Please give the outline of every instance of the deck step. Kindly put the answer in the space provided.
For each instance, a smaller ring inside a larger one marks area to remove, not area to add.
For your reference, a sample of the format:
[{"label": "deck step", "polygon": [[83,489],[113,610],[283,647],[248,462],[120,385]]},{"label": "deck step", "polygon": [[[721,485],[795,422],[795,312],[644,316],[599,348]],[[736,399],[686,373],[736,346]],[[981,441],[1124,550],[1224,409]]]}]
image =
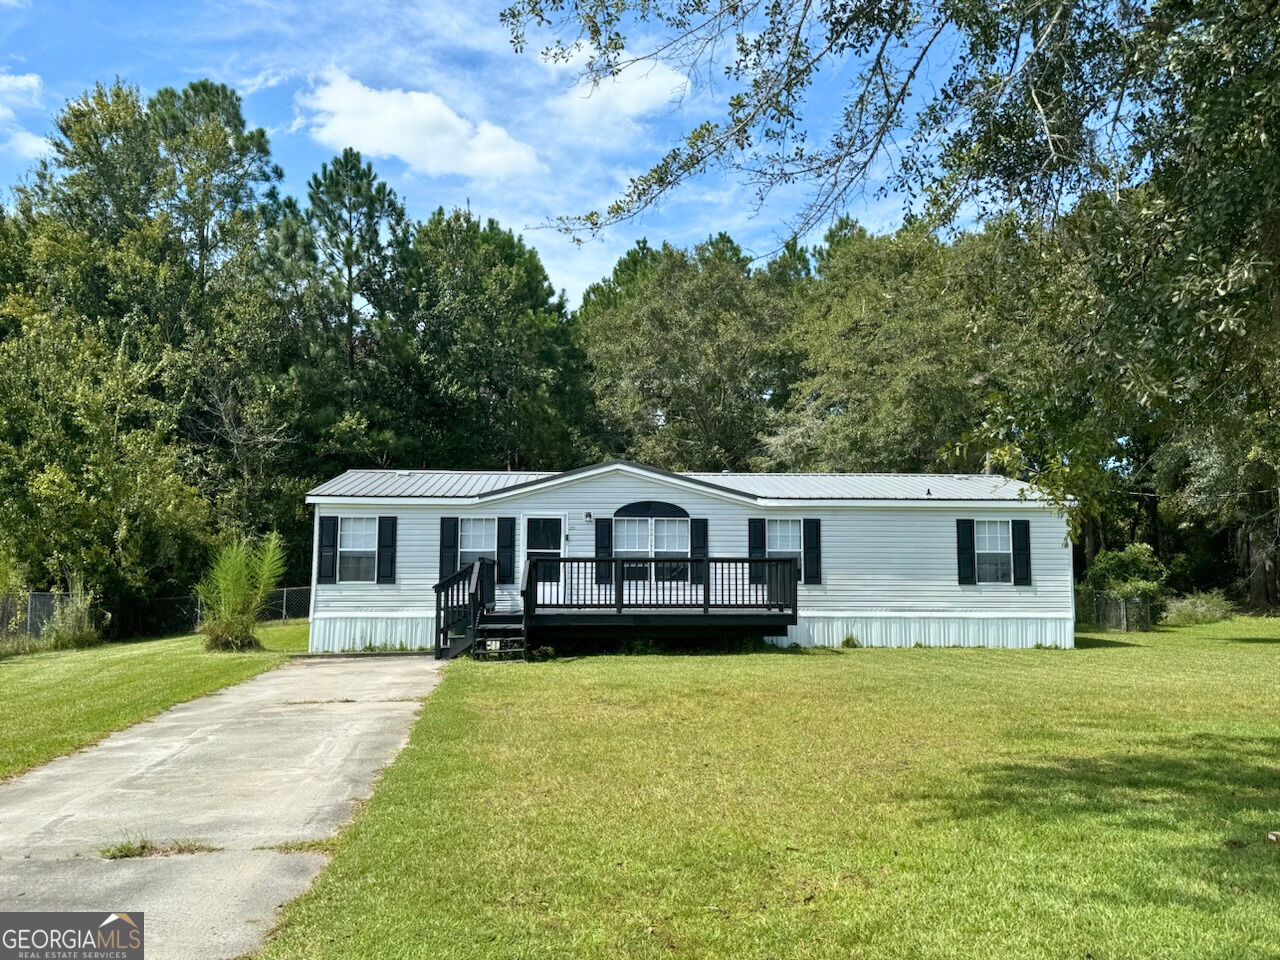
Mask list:
[{"label": "deck step", "polygon": [[473,648],[473,642],[463,637],[451,638],[451,643],[447,646],[439,647],[436,652],[436,658],[445,660],[454,659],[469,650]]},{"label": "deck step", "polygon": [[525,651],[523,647],[486,650],[477,647],[472,650],[472,657],[476,660],[517,659],[523,659],[525,655]]}]

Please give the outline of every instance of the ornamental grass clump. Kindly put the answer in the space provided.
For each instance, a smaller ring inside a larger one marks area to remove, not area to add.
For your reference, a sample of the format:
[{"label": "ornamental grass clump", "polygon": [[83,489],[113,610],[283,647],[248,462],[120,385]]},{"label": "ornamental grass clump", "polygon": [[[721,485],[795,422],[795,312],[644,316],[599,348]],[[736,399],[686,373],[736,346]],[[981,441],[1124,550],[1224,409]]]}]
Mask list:
[{"label": "ornamental grass clump", "polygon": [[278,587],[285,565],[283,542],[274,531],[257,544],[243,539],[234,540],[220,550],[211,569],[197,587],[201,611],[200,632],[206,637],[206,648],[212,651],[238,651],[262,648],[255,631],[270,594]]},{"label": "ornamental grass clump", "polygon": [[96,608],[97,598],[94,592],[85,586],[83,577],[77,573],[69,573],[67,579],[67,595],[54,598],[52,614],[41,630],[39,648],[45,650],[80,649],[96,645],[102,641],[102,632],[110,616]]}]

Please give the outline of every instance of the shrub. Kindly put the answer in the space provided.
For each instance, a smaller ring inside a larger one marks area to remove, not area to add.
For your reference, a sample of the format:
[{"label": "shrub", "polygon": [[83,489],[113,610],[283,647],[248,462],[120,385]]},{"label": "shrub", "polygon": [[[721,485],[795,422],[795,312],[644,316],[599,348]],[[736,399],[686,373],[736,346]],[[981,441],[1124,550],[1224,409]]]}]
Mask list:
[{"label": "shrub", "polygon": [[1228,618],[1234,613],[1232,605],[1221,590],[1194,593],[1172,599],[1167,603],[1162,622],[1169,626],[1190,626],[1218,622]]},{"label": "shrub", "polygon": [[862,646],[861,642],[857,636],[850,634],[844,637],[841,643],[841,647],[847,649],[856,649]]},{"label": "shrub", "polygon": [[1156,557],[1151,546],[1144,543],[1132,543],[1119,551],[1102,551],[1095,558],[1086,575],[1086,582],[1095,592],[1109,598],[1143,606],[1149,613],[1149,622],[1154,623],[1160,618],[1165,606],[1167,570]]},{"label": "shrub", "polygon": [[1086,573],[1086,582],[1095,589],[1115,593],[1117,587],[1127,583],[1142,582],[1154,583],[1163,587],[1168,575],[1165,566],[1156,558],[1151,545],[1144,543],[1132,543],[1119,551],[1102,550],[1096,557]]},{"label": "shrub", "polygon": [[97,598],[93,592],[85,587],[82,576],[73,573],[68,576],[68,596],[55,598],[52,614],[41,630],[40,647],[47,650],[77,649],[92,646],[101,642],[101,627],[105,627],[107,615],[99,612],[95,606]]},{"label": "shrub", "polygon": [[256,545],[241,538],[229,543],[220,550],[211,569],[197,587],[201,608],[200,632],[206,636],[206,647],[210,650],[235,651],[261,648],[256,633],[257,623],[271,592],[276,589],[284,571],[285,564],[283,543],[278,534],[273,532]]}]

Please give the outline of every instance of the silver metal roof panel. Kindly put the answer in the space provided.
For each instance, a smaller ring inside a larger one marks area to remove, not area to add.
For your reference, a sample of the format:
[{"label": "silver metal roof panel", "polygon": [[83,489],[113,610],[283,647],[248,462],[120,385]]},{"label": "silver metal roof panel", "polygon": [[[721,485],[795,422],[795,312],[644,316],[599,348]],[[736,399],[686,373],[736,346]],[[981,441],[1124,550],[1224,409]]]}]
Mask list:
[{"label": "silver metal roof panel", "polygon": [[690,473],[689,478],[729,487],[763,499],[799,500],[1011,500],[1040,498],[1029,484],[999,476],[951,474],[854,474],[818,473],[773,474],[725,473]]},{"label": "silver metal roof panel", "polygon": [[351,470],[322,484],[309,492],[309,496],[377,497],[469,498],[554,476],[554,473],[486,471],[399,470]]},{"label": "silver metal roof panel", "polygon": [[[804,501],[825,500],[1003,501],[1044,498],[1027,483],[998,476],[949,474],[735,473],[688,473],[677,475],[697,483],[766,500]],[[563,475],[545,472],[412,470],[351,470],[312,489],[308,496],[365,498],[475,498]],[[667,472],[636,464],[624,465],[660,476],[673,476]],[[570,474],[598,469],[598,465],[565,473]]]}]

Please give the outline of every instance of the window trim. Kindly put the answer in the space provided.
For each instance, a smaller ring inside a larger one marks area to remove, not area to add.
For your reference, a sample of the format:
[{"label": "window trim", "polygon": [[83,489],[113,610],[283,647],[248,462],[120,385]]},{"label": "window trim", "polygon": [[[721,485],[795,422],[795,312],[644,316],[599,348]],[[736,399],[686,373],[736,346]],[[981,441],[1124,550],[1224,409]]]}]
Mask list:
[{"label": "window trim", "polygon": [[[493,545],[491,550],[486,552],[491,554],[496,565],[497,557],[497,532],[499,516],[495,515],[478,515],[474,516],[458,515],[458,531],[455,566],[458,571],[464,567],[462,560],[463,549],[462,545],[463,535],[463,524],[468,521],[493,521]],[[487,551],[467,551],[474,553],[484,553]]]},{"label": "window trim", "polygon": [[[799,570],[799,582],[804,583],[804,519],[789,517],[765,517],[765,557],[786,557],[795,559]],[[799,549],[795,551],[772,551],[769,546],[769,525],[783,522],[796,524],[799,531]]]},{"label": "window trim", "polygon": [[[352,515],[338,515],[338,522],[337,541],[335,547],[335,584],[348,583],[377,584],[378,524],[379,520],[378,516]],[[373,530],[373,549],[344,549],[342,545],[343,541],[342,530],[344,522],[354,520],[371,521]],[[344,554],[349,555],[367,555],[373,559],[372,575],[368,578],[344,578],[342,574],[342,559]]]},{"label": "window trim", "polygon": [[[1013,550],[1012,520],[1007,518],[974,518],[974,563],[975,585],[1013,586],[1015,582]],[[982,550],[978,548],[979,529],[978,524],[992,524],[1000,524],[1004,526],[1009,546],[1007,551],[1003,550]],[[1008,579],[993,580],[989,579],[983,579],[980,560],[984,556],[1006,556],[1008,560]]]}]

